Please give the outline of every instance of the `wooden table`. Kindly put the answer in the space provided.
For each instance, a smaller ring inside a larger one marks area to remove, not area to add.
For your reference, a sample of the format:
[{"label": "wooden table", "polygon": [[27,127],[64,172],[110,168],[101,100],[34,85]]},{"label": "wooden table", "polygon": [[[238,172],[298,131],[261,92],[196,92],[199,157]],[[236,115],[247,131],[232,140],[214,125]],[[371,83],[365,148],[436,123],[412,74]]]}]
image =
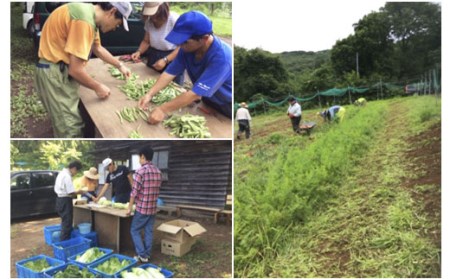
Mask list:
[{"label": "wooden table", "polygon": [[134,250],[134,245],[132,241],[130,232],[132,216],[126,216],[126,209],[119,209],[108,207],[94,207],[87,205],[74,205],[74,210],[73,214],[74,218],[74,226],[75,226],[81,223],[88,222],[92,224],[92,228],[97,234],[99,247],[109,248],[114,250],[118,253],[122,250]]},{"label": "wooden table", "polygon": [[[137,107],[138,102],[133,100],[129,100],[125,94],[117,87],[125,83],[123,80],[118,80],[111,76],[108,70],[110,65],[97,58],[90,60],[86,67],[88,73],[98,81],[103,83],[110,88],[111,94],[107,99],[103,100],[98,98],[94,91],[81,86],[79,92],[81,100],[96,128],[96,137],[113,138],[128,138],[131,132],[135,130],[139,127],[138,132],[145,138],[173,138],[174,136],[169,134],[171,129],[164,127],[162,123],[155,125],[150,125],[141,118],[131,124],[125,121],[122,124],[115,111],[128,107]],[[203,115],[206,119],[206,126],[209,128],[212,138],[232,138],[232,121],[224,116],[216,112],[211,108],[200,102],[200,105],[196,105],[184,108],[173,113],[180,114],[189,113],[195,115]],[[150,78],[156,79],[159,77],[159,73],[149,68],[143,63],[126,63],[132,72],[139,75],[139,81],[144,81]],[[200,107],[205,108],[212,113],[206,114]]]}]

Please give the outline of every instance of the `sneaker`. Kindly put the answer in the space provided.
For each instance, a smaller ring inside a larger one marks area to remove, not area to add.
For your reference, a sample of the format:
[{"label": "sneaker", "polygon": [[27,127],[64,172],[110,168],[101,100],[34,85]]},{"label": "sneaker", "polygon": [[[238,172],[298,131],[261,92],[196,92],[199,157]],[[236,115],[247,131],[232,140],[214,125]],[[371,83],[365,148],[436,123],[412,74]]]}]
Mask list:
[{"label": "sneaker", "polygon": [[138,256],[139,255],[135,256],[134,255],[134,259],[142,263],[148,263],[149,259],[144,257]]}]

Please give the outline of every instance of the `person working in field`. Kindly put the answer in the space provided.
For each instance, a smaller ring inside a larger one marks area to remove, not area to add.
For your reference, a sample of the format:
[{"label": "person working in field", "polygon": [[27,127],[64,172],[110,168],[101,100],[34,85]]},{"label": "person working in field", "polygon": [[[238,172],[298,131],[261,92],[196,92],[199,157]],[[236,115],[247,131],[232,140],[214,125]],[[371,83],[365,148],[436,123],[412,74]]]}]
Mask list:
[{"label": "person working in field", "polygon": [[300,105],[294,97],[290,97],[288,100],[289,104],[289,107],[287,111],[287,114],[291,121],[292,127],[294,132],[299,133],[300,133],[300,127],[299,127],[301,120],[301,107]]},{"label": "person working in field", "polygon": [[246,139],[250,139],[250,124],[251,118],[250,113],[249,113],[247,104],[244,102],[242,102],[239,109],[237,109],[236,114],[236,120],[238,121],[239,129],[239,130],[237,134],[237,140],[241,139],[241,134],[245,132]]},{"label": "person working in field", "polygon": [[128,77],[132,74],[130,70],[101,46],[99,32],[107,33],[123,25],[124,29],[128,31],[127,20],[132,10],[131,4],[127,2],[100,2],[94,5],[89,3],[73,3],[63,4],[51,13],[43,26],[38,53],[39,59],[35,75],[35,88],[50,116],[55,138],[66,138],[83,137],[84,123],[78,107],[80,99],[78,93],[78,89],[80,84],[94,91],[100,99],[106,99],[110,94],[110,88],[92,78],[85,69],[86,64],[92,52],[103,61],[119,69],[121,73]]},{"label": "person working in field", "polygon": [[207,16],[200,12],[196,11],[190,11],[181,15],[176,22],[173,29],[165,39],[175,45],[180,46],[180,49],[176,57],[173,61],[168,61],[169,65],[146,95],[139,100],[139,106],[142,110],[146,108],[154,95],[167,86],[178,75],[182,73],[186,70],[193,84],[192,89],[154,109],[149,116],[148,121],[151,124],[156,124],[162,121],[172,112],[186,106],[200,99],[207,105],[229,118],[232,118],[232,58],[230,46],[223,42],[217,37],[213,35],[212,22]]},{"label": "person working in field", "polygon": [[335,121],[339,122],[343,121],[345,114],[345,108],[341,106],[337,105],[335,105],[321,112],[318,112],[318,115],[322,116],[323,120],[328,122]]},{"label": "person working in field", "polygon": [[359,106],[365,106],[367,102],[365,98],[361,98],[357,99],[354,103],[354,105]]}]

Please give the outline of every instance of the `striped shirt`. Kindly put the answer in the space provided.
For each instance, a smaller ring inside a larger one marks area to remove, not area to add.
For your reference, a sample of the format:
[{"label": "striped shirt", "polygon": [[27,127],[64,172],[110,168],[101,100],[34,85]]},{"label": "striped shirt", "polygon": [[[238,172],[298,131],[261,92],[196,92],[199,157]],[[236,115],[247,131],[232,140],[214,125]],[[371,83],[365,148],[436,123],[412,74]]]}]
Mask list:
[{"label": "striped shirt", "polygon": [[150,162],[144,164],[135,172],[133,185],[132,190],[130,196],[135,198],[136,210],[140,213],[146,215],[152,215],[156,214],[157,210],[157,200],[159,195],[162,178],[161,171],[155,166]]}]

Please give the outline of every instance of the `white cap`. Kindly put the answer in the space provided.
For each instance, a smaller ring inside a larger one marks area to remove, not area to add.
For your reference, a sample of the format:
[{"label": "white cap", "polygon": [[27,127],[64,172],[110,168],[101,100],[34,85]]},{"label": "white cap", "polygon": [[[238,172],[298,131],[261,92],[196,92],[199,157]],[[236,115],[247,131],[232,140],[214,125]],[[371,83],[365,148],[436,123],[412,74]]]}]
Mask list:
[{"label": "white cap", "polygon": [[131,13],[133,9],[131,4],[129,3],[131,2],[110,2],[111,5],[117,8],[118,11],[122,14],[123,18],[123,26],[126,31],[129,31],[127,20]]},{"label": "white cap", "polygon": [[112,163],[112,159],[111,158],[107,158],[103,160],[102,164],[105,169]]},{"label": "white cap", "polygon": [[148,16],[153,16],[157,12],[159,7],[162,3],[163,2],[145,2],[143,9],[143,15]]}]

